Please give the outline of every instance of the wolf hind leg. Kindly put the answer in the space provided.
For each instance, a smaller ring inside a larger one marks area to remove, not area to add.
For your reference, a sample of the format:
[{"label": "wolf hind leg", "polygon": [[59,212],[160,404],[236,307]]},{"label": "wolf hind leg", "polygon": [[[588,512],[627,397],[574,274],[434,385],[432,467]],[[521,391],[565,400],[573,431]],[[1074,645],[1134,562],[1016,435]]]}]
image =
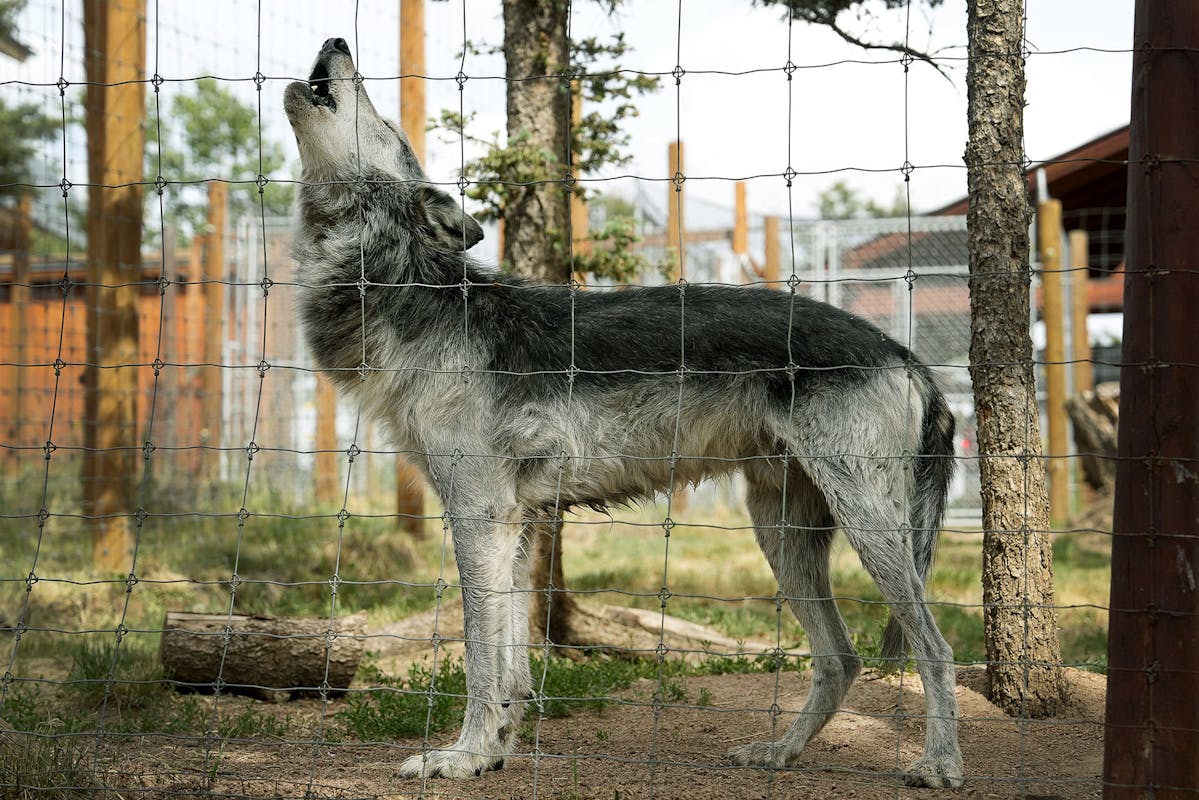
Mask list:
[{"label": "wolf hind leg", "polygon": [[823,497],[803,471],[793,465],[788,472],[785,499],[782,482],[759,479],[751,484],[746,497],[758,541],[791,608],[806,633],[812,651],[813,679],[809,694],[799,715],[779,740],[759,742],[731,749],[727,756],[733,764],[781,768],[795,763],[809,741],[817,734],[840,707],[862,664],[853,646],[849,633],[832,597],[829,578],[830,550],[835,534],[833,520]]}]

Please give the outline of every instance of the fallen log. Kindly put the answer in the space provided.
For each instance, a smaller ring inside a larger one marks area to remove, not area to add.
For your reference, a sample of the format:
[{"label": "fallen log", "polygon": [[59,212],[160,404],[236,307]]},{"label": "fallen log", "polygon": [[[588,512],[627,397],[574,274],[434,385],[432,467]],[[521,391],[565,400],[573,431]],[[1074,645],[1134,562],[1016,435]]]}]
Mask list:
[{"label": "fallen log", "polygon": [[1079,454],[1083,477],[1087,484],[1097,492],[1111,491],[1115,478],[1120,387],[1118,383],[1103,383],[1090,390],[1082,392],[1067,401],[1066,407],[1073,426],[1076,448]]},{"label": "fallen log", "polygon": [[210,692],[220,686],[221,691],[250,695],[277,702],[302,694],[319,694],[322,688],[334,694],[349,688],[363,651],[367,612],[336,618],[331,625],[329,618],[280,617],[168,612],[164,621],[159,653],[165,676],[179,688]]}]

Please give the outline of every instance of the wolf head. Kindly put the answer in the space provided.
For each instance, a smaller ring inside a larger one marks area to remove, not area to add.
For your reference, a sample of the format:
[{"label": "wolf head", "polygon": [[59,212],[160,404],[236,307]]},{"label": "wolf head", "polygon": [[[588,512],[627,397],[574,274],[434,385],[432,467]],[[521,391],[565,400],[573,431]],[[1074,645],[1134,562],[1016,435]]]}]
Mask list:
[{"label": "wolf head", "polygon": [[[374,187],[385,186],[406,215],[415,214],[419,221],[427,223],[435,244],[458,250],[469,248],[483,238],[482,228],[451,196],[430,184],[403,130],[397,124],[380,116],[374,107],[344,39],[331,37],[321,46],[307,82],[292,82],[285,91],[284,107],[296,137],[302,164],[301,202],[312,191],[353,193],[355,184],[369,183]],[[322,205],[329,208],[331,198],[323,197]]]}]

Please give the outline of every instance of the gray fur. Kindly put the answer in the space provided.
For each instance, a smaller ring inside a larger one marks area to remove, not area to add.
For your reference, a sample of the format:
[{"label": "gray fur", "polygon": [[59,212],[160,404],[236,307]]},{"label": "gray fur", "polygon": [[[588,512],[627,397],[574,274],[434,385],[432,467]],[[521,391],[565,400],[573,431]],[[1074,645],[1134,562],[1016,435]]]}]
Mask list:
[{"label": "gray fur", "polygon": [[926,691],[928,713],[925,755],[907,770],[909,783],[952,787],[962,783],[952,654],[923,599],[952,467],[952,418],[930,372],[902,347],[857,317],[798,295],[757,289],[682,285],[620,292],[586,291],[527,283],[483,268],[465,253],[483,233],[453,198],[429,182],[400,129],[374,112],[343,40],[329,40],[321,50],[309,82],[289,85],[284,101],[304,162],[293,248],[302,272],[301,320],[318,366],[388,427],[398,446],[413,453],[447,509],[463,589],[468,699],[461,735],[455,744],[414,755],[399,769],[403,776],[465,777],[498,767],[516,749],[516,730],[532,688],[527,661],[528,520],[555,518],[557,510],[646,499],[678,486],[739,470],[745,474],[756,537],[813,647],[814,682],[804,709],[782,739],[732,749],[734,764],[773,767],[796,764],[804,747],[839,707],[862,665],[830,594],[828,558],[834,528],[845,532],[895,616],[887,644],[893,655],[910,646]]}]

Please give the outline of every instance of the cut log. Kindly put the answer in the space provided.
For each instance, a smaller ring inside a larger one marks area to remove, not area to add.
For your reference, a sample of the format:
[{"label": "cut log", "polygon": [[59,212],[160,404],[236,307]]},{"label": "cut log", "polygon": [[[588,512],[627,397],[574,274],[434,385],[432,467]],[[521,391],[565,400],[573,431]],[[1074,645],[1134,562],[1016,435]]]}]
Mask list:
[{"label": "cut log", "polygon": [[1076,449],[1080,456],[1080,462],[1084,479],[1091,488],[1098,492],[1110,492],[1114,484],[1116,462],[1119,401],[1119,383],[1099,384],[1094,390],[1083,391],[1067,401],[1066,406],[1073,426]]},{"label": "cut log", "polygon": [[335,694],[348,688],[355,674],[363,649],[367,616],[366,611],[335,619],[331,625],[329,618],[279,617],[168,612],[164,622],[159,655],[166,677],[181,688],[210,692],[219,684],[222,692],[233,692],[276,701],[302,694],[319,694],[323,686]]}]

